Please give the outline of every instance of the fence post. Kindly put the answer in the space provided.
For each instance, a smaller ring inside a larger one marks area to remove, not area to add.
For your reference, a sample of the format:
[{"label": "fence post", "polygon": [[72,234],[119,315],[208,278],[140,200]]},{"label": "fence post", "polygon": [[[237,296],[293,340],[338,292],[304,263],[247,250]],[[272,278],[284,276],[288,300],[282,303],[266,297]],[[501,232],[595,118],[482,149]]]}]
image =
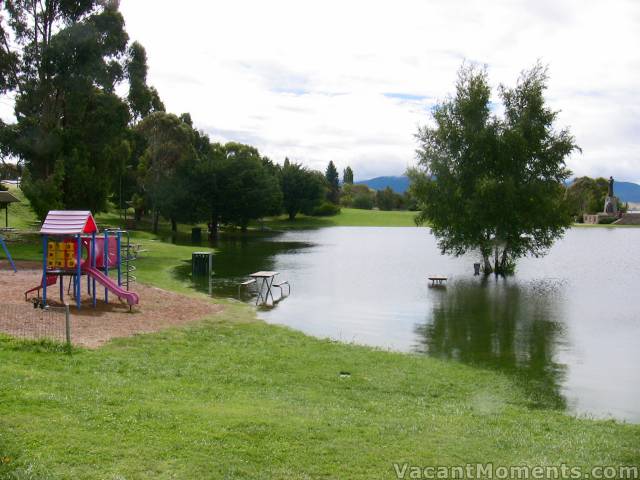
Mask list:
[{"label": "fence post", "polygon": [[71,350],[71,335],[70,314],[70,310],[69,306],[66,302],[65,305],[65,330],[66,342],[69,353]]}]

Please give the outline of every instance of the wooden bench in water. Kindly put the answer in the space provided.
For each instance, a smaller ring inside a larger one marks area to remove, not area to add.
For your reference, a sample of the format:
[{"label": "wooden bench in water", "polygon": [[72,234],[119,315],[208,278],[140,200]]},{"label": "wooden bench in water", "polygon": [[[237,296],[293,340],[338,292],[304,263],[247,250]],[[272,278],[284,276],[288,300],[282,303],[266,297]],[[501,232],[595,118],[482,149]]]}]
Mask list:
[{"label": "wooden bench in water", "polygon": [[443,276],[436,275],[432,276],[427,277],[431,282],[431,286],[444,286],[446,281],[447,281],[447,277]]},{"label": "wooden bench in water", "polygon": [[241,295],[241,289],[243,286],[248,288],[250,285],[255,284],[256,284],[256,279],[252,279],[248,280],[239,284],[238,287],[238,295],[239,299]]},{"label": "wooden bench in water", "polygon": [[288,281],[281,281],[283,282],[275,283],[274,282],[273,287],[278,287],[280,290],[281,297],[283,297],[283,288],[286,284],[287,288],[288,292],[287,291],[287,296],[290,295],[291,289],[291,287]]}]

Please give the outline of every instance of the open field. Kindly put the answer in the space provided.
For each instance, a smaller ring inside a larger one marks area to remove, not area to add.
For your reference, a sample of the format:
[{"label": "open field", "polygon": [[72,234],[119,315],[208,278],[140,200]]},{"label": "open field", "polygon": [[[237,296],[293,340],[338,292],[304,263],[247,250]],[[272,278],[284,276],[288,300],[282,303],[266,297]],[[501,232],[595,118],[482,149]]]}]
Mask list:
[{"label": "open field", "polygon": [[298,215],[294,221],[289,221],[287,216],[283,216],[275,218],[266,219],[264,224],[269,227],[277,230],[282,229],[313,228],[336,226],[358,226],[369,227],[373,226],[384,227],[415,227],[414,219],[417,212],[403,211],[391,211],[367,210],[348,208],[342,208],[340,213],[334,216],[326,217],[314,217]]},{"label": "open field", "polygon": [[528,397],[506,377],[496,373],[413,355],[396,354],[310,338],[290,330],[256,322],[249,308],[230,304],[224,314],[226,322],[212,322],[116,341],[96,351],[79,350],[70,357],[42,346],[3,340],[0,344],[0,376],[3,385],[0,406],[0,450],[5,460],[0,467],[0,477],[12,474],[17,478],[361,478],[393,478],[392,461],[422,465],[456,465],[468,462],[493,462],[499,465],[602,465],[635,464],[640,460],[640,427],[575,419],[558,412],[530,409]]}]

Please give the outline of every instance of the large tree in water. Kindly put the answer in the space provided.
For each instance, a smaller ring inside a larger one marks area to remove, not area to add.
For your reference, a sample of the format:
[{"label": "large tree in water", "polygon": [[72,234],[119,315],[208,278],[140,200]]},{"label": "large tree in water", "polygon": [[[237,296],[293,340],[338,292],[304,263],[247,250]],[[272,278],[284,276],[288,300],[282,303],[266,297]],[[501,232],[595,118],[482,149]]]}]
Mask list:
[{"label": "large tree in water", "polygon": [[571,175],[565,164],[566,157],[578,148],[567,129],[556,130],[554,123],[558,114],[546,105],[544,95],[548,80],[546,68],[538,64],[530,70],[523,72],[514,88],[499,86],[499,96],[504,106],[504,116],[500,118],[491,112],[491,94],[486,71],[473,66],[463,66],[459,72],[455,95],[435,107],[433,111],[433,125],[419,128],[418,166],[408,171],[412,183],[411,191],[422,207],[417,221],[430,224],[442,252],[456,256],[475,251],[482,257],[485,273],[495,272],[503,274],[512,272],[517,259],[525,255],[540,256],[564,233],[571,220],[564,200],[564,181]]}]

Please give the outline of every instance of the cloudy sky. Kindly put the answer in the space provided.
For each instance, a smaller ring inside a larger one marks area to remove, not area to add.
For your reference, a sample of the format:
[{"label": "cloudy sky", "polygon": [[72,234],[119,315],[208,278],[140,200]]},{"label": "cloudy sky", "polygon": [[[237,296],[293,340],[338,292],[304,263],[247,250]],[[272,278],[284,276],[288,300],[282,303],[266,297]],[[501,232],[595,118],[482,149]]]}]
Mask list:
[{"label": "cloudy sky", "polygon": [[314,168],[323,169],[330,159],[341,169],[351,164],[358,180],[380,175],[398,175],[415,162],[415,134],[418,125],[428,123],[431,107],[453,91],[457,71],[464,60],[487,65],[492,84],[514,84],[520,71],[533,65],[539,59],[549,66],[550,80],[547,100],[560,111],[559,126],[569,126],[584,152],[569,159],[569,165],[576,175],[612,175],[622,180],[640,181],[640,0],[518,0],[340,1],[289,1],[121,0],[121,7],[131,39],[140,41],[148,50],[149,82],[157,87],[169,111],[191,113],[196,126],[216,140],[248,142],[279,163],[287,156]]}]

